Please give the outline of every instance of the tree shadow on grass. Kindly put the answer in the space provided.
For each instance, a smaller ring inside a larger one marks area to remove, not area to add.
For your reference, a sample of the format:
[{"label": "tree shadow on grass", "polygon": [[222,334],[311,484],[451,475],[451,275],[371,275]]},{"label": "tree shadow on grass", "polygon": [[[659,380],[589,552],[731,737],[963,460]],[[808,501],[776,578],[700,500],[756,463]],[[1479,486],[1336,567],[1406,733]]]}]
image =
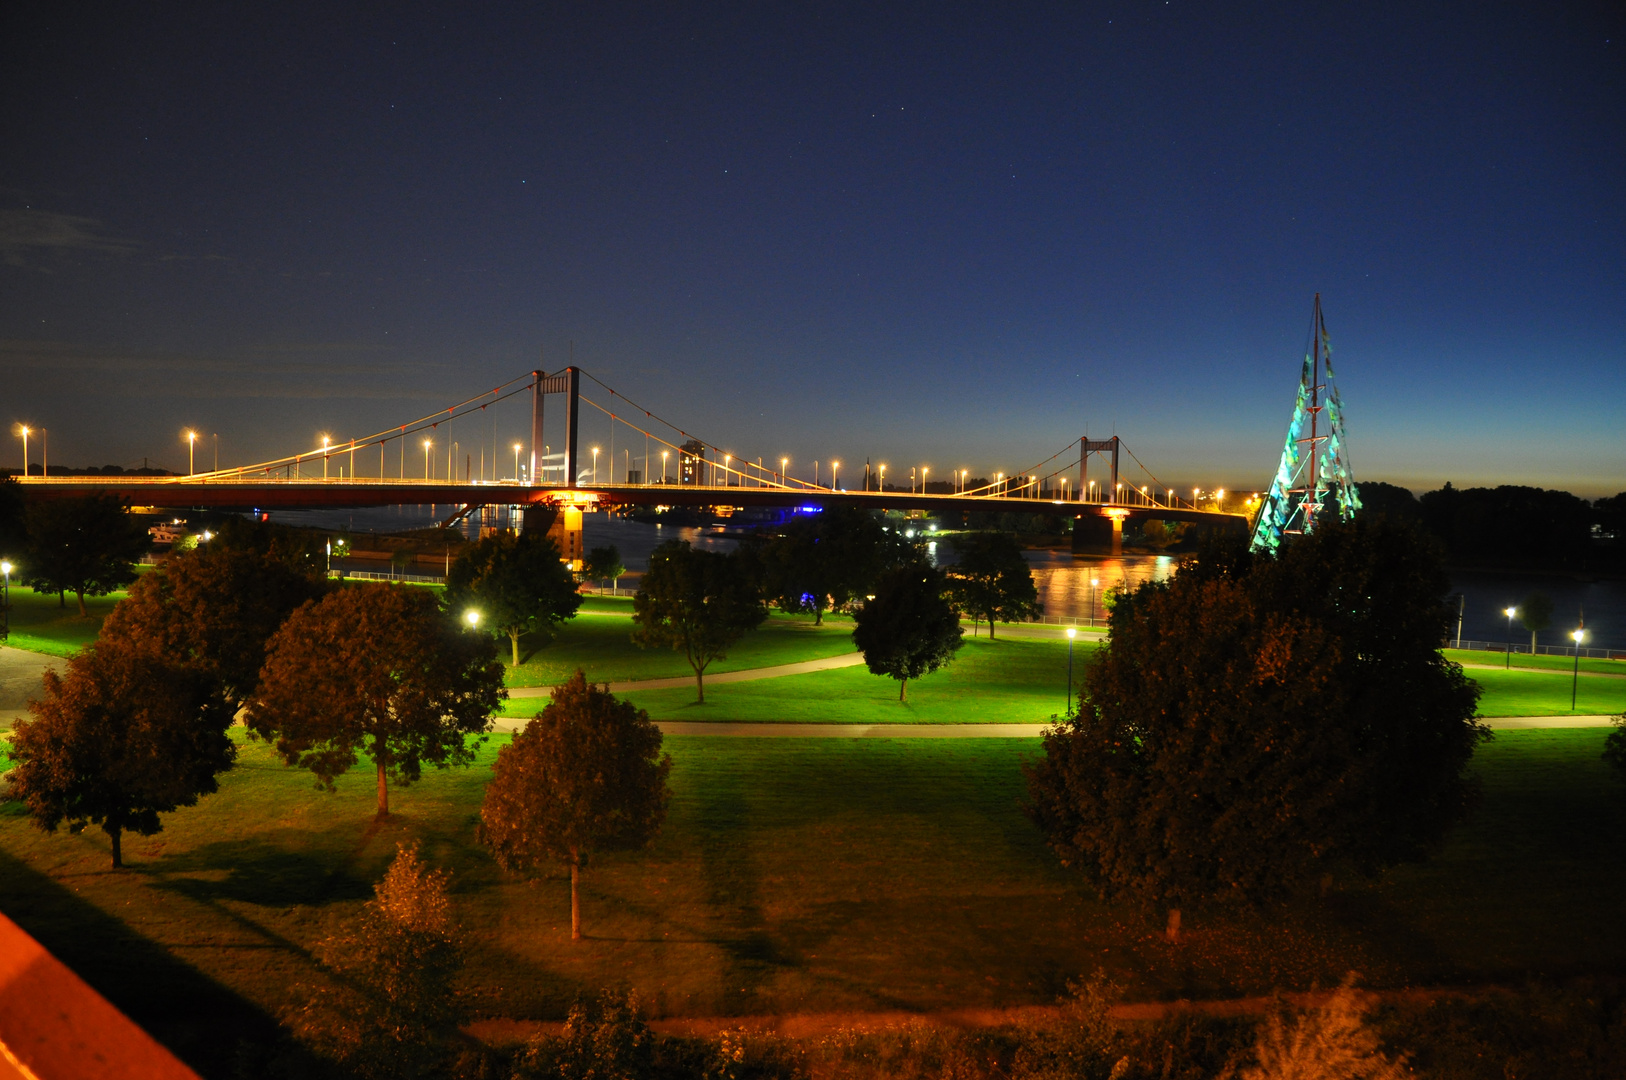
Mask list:
[{"label": "tree shadow on grass", "polygon": [[227,987],[210,978],[31,866],[0,850],[0,909],[97,991],[204,1077],[228,1076],[243,1045],[273,1046],[283,1041],[276,1019]]}]

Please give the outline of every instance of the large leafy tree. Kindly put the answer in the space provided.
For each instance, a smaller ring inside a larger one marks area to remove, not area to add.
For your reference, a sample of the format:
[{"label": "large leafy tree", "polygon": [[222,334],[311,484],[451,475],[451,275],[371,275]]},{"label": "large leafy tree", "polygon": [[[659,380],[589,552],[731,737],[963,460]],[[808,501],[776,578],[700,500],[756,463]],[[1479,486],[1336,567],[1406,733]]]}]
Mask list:
[{"label": "large leafy tree", "polygon": [[1524,629],[1531,634],[1531,651],[1533,656],[1537,645],[1538,632],[1551,628],[1555,605],[1553,599],[1546,593],[1536,591],[1528,595],[1518,610],[1519,618]]},{"label": "large leafy tree", "polygon": [[766,619],[767,612],[741,555],[694,550],[686,541],[668,541],[655,549],[634,599],[634,643],[644,648],[667,647],[682,651],[696,675],[697,701],[704,702],[703,671],[712,661],[725,657],[727,649]]},{"label": "large leafy tree", "polygon": [[887,528],[875,513],[856,508],[830,507],[817,514],[794,518],[755,539],[749,555],[761,577],[764,591],[781,610],[788,613],[811,612],[819,625],[826,610],[842,607],[857,598],[868,595],[883,572],[916,560],[915,548],[895,531]]},{"label": "large leafy tree", "polygon": [[506,693],[495,643],[489,635],[470,631],[442,609],[431,592],[413,587],[370,583],[342,589],[295,611],[268,644],[266,662],[246,717],[250,732],[273,741],[285,764],[309,769],[325,788],[357,762],[357,752],[369,755],[376,769],[378,816],[388,815],[388,778],[405,785],[418,779],[426,762],[438,768],[469,764],[487,729],[490,716]]},{"label": "large leafy tree", "polygon": [[195,668],[150,653],[102,643],[71,658],[65,677],[46,671],[43,697],[30,703],[31,718],[18,721],[12,735],[10,757],[17,767],[9,774],[13,796],[22,800],[35,824],[50,833],[64,822],[73,833],[98,824],[111,840],[112,866],[123,866],[121,839],[126,831],[148,836],[162,830],[160,815],[197,802],[199,797],[218,790],[217,774],[232,767],[236,748],[226,733],[234,716],[214,680]]},{"label": "large leafy tree", "polygon": [[27,510],[28,553],[23,581],[39,591],[58,592],[64,608],[66,592],[76,594],[81,616],[86,615],[85,595],[102,596],[135,580],[135,562],[150,548],[149,538],[138,520],[130,515],[115,497],[95,494],[81,499],[34,500]]},{"label": "large leafy tree", "polygon": [[218,548],[211,545],[170,558],[161,568],[140,578],[106,620],[99,639],[157,653],[194,665],[216,679],[234,709],[247,701],[258,682],[267,643],[294,610],[328,591],[324,579],[266,551],[248,547]]},{"label": "large leafy tree", "polygon": [[572,938],[581,937],[579,876],[593,852],[641,849],[653,839],[663,822],[669,798],[670,757],[661,753],[662,734],[646,712],[587,682],[579,669],[569,681],[553,690],[549,704],[499,754],[481,811],[479,835],[506,870],[529,870],[552,860],[570,866]]},{"label": "large leafy tree", "polygon": [[995,621],[1015,622],[1032,620],[1042,613],[1031,571],[1020,546],[1011,535],[999,532],[980,532],[956,539],[957,563],[948,568],[953,596],[958,606],[976,620],[988,621],[991,639],[995,636]]},{"label": "large leafy tree", "polygon": [[1377,517],[1345,525],[1329,522],[1272,558],[1209,550],[1169,584],[1150,584],[1122,597],[1111,614],[1111,639],[1088,670],[1079,714],[1045,733],[1045,757],[1029,767],[1030,813],[1065,862],[1079,866],[1107,892],[1122,892],[1169,910],[1169,936],[1177,938],[1182,907],[1206,901],[1264,902],[1341,865],[1363,872],[1427,854],[1470,804],[1475,789],[1463,770],[1487,730],[1473,719],[1478,690],[1437,650],[1449,620],[1448,585],[1436,549],[1407,523]]},{"label": "large leafy tree", "polygon": [[891,676],[900,682],[900,702],[905,701],[907,682],[947,665],[963,642],[958,615],[944,595],[946,581],[942,572],[925,564],[892,570],[875,585],[876,593],[855,614],[854,645],[861,651],[872,674]]},{"label": "large leafy tree", "polygon": [[466,548],[450,566],[445,603],[455,613],[472,607],[479,612],[482,622],[509,637],[514,666],[520,665],[519,638],[527,632],[549,630],[574,615],[583,601],[568,566],[562,562],[556,545],[542,533],[497,532]]}]

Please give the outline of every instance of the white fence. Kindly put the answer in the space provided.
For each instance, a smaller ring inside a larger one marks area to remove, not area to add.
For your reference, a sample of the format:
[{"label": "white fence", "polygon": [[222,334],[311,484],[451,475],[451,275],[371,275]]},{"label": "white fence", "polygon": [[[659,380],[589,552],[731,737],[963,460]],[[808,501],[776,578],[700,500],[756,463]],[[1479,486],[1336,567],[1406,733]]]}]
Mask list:
[{"label": "white fence", "polygon": [[328,571],[328,578],[341,579],[398,582],[403,583],[444,585],[446,580],[445,576],[408,574],[400,573],[333,569]]},{"label": "white fence", "polygon": [[[1626,650],[1593,648],[1576,649],[1570,646],[1538,646],[1534,649],[1535,655],[1574,657],[1578,650],[1580,656],[1584,658],[1626,660]],[[1530,645],[1517,642],[1496,642],[1466,639],[1448,640],[1448,647],[1467,650],[1486,651],[1498,653],[1532,654]]]}]

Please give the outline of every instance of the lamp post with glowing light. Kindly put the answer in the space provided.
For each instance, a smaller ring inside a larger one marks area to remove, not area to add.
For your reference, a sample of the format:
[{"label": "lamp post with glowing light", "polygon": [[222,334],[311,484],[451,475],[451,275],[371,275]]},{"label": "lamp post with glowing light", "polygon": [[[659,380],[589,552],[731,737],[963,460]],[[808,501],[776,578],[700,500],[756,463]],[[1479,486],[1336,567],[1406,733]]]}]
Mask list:
[{"label": "lamp post with glowing light", "polygon": [[425,439],[423,443],[425,458],[425,478],[427,481],[430,477],[430,469],[431,465],[430,456],[430,449],[432,445],[432,440]]},{"label": "lamp post with glowing light", "polygon": [[519,441],[513,444],[516,478],[516,483],[520,482],[520,472],[519,457],[522,445]]},{"label": "lamp post with glowing light", "polygon": [[1575,712],[1578,686],[1579,650],[1585,634],[1584,629],[1577,629],[1570,634],[1574,642],[1574,668],[1572,676],[1572,698],[1571,711]]},{"label": "lamp post with glowing light", "polygon": [[1068,652],[1068,667],[1066,705],[1066,711],[1064,715],[1071,716],[1071,690],[1073,671],[1073,648],[1077,630],[1073,627],[1069,627],[1065,630],[1069,645]]},{"label": "lamp post with glowing light", "polygon": [[597,446],[591,447],[592,459],[592,482],[596,487],[597,483],[597,476],[596,472],[597,464],[597,459],[601,449]]},{"label": "lamp post with glowing light", "polygon": [[667,481],[667,464],[669,455],[669,451],[663,450],[661,454],[662,460],[662,469],[661,484],[665,485]]},{"label": "lamp post with glowing light", "polygon": [[1094,627],[1096,622],[1096,589],[1099,583],[1097,577],[1092,576],[1090,580],[1091,591],[1090,598],[1090,618],[1091,626]]},{"label": "lamp post with glowing light", "polygon": [[921,493],[923,496],[926,492],[927,477],[929,473],[929,466],[921,465]]},{"label": "lamp post with glowing light", "polygon": [[788,466],[789,457],[782,457],[781,461],[780,480],[781,486],[788,486],[787,482]]},{"label": "lamp post with glowing light", "polygon": [[1503,610],[1507,620],[1507,648],[1505,654],[1505,670],[1510,669],[1511,646],[1511,622],[1517,611],[1516,607],[1511,606]]},{"label": "lamp post with glowing light", "polygon": [[481,615],[479,611],[472,609],[465,611],[464,618],[465,621],[471,629],[477,629],[481,619]]},{"label": "lamp post with glowing light", "polygon": [[28,437],[30,433],[30,429],[24,425],[20,425],[18,430],[22,441],[23,451],[23,476],[27,477],[29,473],[28,444]]},{"label": "lamp post with glowing light", "polygon": [[838,479],[839,461],[831,460],[832,483],[831,487],[832,491],[839,490]]},{"label": "lamp post with glowing light", "polygon": [[322,440],[323,462],[323,478],[325,482],[328,478],[329,472],[329,449],[331,441],[329,437],[323,435]]},{"label": "lamp post with glowing light", "polygon": [[194,458],[195,444],[197,436],[196,432],[188,430],[185,435],[188,443],[189,465],[188,476],[195,474]]}]

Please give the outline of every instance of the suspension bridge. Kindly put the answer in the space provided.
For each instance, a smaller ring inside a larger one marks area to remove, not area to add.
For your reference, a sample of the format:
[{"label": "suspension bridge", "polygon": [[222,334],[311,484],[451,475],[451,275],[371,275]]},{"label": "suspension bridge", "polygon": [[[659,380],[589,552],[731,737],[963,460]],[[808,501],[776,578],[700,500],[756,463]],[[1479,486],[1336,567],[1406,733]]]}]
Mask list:
[{"label": "suspension bridge", "polygon": [[[1075,544],[1120,550],[1124,521],[1151,518],[1247,531],[1248,517],[1182,497],[1152,474],[1117,436],[1104,440],[1076,439],[1027,468],[973,482],[967,469],[930,483],[925,468],[907,486],[887,480],[886,465],[812,462],[806,476],[791,475],[789,460],[736,455],[643,407],[574,365],[552,373],[537,370],[429,415],[354,440],[322,439],[322,446],[266,461],[174,476],[24,476],[32,497],[80,497],[95,493],[115,496],[130,506],[263,512],[274,510],[429,505],[448,507],[447,525],[484,507],[522,507],[524,529],[544,528],[557,537],[565,558],[580,558],[580,514],[620,506],[779,508],[849,506],[896,510],[1042,513],[1076,519]],[[478,463],[442,432],[512,399],[529,397],[530,437],[504,448],[481,438]],[[597,445],[584,458],[581,437],[583,407],[601,414],[611,425],[611,455],[601,467]],[[562,398],[563,430],[558,453],[547,442],[545,402]],[[643,454],[623,450],[623,469],[615,471],[614,433],[619,426],[624,439],[643,440]],[[505,449],[512,450],[512,475],[501,475],[509,463]]]}]

